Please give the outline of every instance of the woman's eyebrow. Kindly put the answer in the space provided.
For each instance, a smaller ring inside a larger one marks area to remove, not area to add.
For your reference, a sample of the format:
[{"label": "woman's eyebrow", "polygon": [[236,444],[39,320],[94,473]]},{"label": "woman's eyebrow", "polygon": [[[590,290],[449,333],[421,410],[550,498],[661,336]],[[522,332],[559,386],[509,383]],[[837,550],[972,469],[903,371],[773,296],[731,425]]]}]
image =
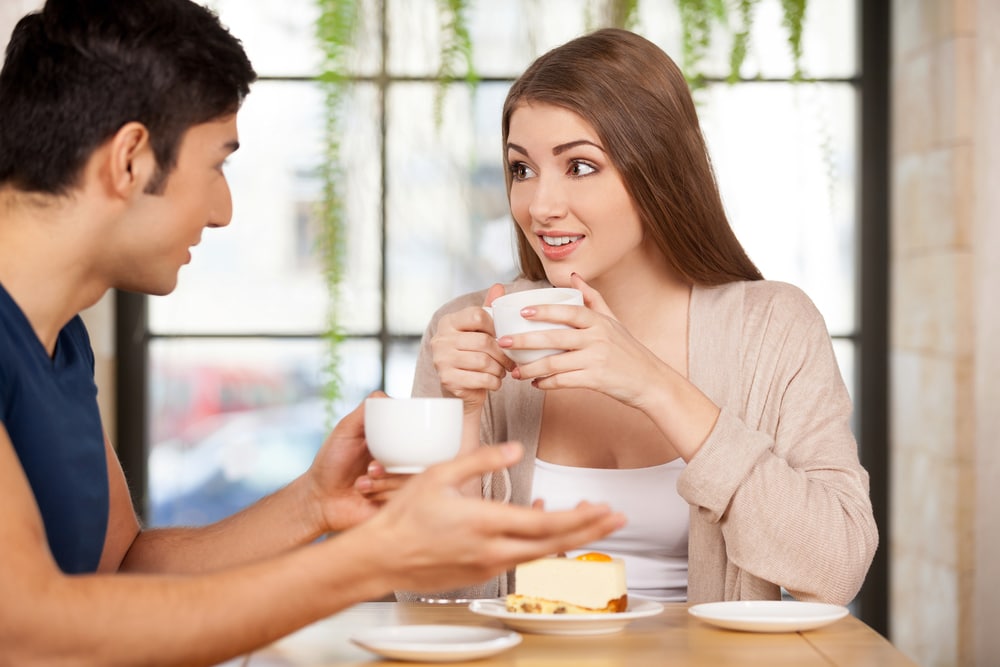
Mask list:
[{"label": "woman's eyebrow", "polygon": [[507,146],[507,150],[510,151],[512,150],[518,152],[527,157],[529,156],[528,151],[524,148],[516,144],[508,142]]},{"label": "woman's eyebrow", "polygon": [[591,141],[582,139],[570,142],[569,142],[555,146],[552,151],[552,155],[558,155],[574,147],[582,145],[590,145],[604,152],[603,148],[597,144]]},{"label": "woman's eyebrow", "polygon": [[[552,155],[558,155],[574,147],[582,145],[590,145],[604,152],[604,149],[599,145],[591,141],[582,139],[569,142],[555,146],[552,150]],[[509,141],[506,149],[515,151],[529,157],[528,151],[522,147]]]}]

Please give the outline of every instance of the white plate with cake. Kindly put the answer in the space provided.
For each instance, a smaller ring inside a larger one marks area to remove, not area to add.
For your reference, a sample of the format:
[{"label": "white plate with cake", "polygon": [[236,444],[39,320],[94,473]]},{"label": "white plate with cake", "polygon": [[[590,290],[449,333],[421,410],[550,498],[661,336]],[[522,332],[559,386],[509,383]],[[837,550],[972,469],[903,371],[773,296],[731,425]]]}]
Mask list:
[{"label": "white plate with cake", "polygon": [[595,613],[591,614],[537,613],[507,612],[505,598],[476,600],[470,604],[470,610],[475,613],[499,619],[508,627],[514,630],[537,634],[564,635],[592,635],[609,634],[621,631],[627,624],[637,619],[656,615],[663,611],[663,604],[649,600],[632,600],[625,612]]},{"label": "white plate with cake", "polygon": [[848,615],[849,611],[846,607],[838,605],[788,600],[772,601],[733,601],[697,604],[688,609],[690,614],[710,624],[726,629],[757,632],[795,632],[815,629],[832,623]]},{"label": "white plate with cake", "polygon": [[548,557],[518,565],[515,572],[515,592],[502,599],[473,601],[469,607],[472,612],[499,619],[511,629],[542,634],[577,635],[607,634],[620,631],[631,621],[660,613],[664,608],[659,602],[641,599],[629,600],[623,560],[592,552],[574,558]]}]

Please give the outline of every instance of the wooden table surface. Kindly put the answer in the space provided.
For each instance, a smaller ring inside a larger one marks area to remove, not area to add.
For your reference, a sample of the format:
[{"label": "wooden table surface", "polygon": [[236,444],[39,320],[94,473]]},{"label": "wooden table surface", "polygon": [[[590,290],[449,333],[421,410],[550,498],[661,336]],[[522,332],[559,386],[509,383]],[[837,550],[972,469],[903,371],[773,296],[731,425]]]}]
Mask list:
[{"label": "wooden table surface", "polygon": [[[662,614],[633,621],[620,633],[594,636],[557,636],[522,633],[523,641],[518,646],[492,657],[464,662],[410,664],[445,664],[470,667],[719,667],[757,666],[762,667],[917,667],[879,634],[851,615],[823,628],[805,632],[773,634],[741,632],[717,629],[689,615],[685,604],[668,604]],[[351,643],[350,636],[364,629],[404,624],[455,624],[504,628],[500,621],[472,613],[465,606],[383,602],[363,603],[309,626],[261,650],[227,665],[255,667],[312,667],[404,664],[385,660]]]}]

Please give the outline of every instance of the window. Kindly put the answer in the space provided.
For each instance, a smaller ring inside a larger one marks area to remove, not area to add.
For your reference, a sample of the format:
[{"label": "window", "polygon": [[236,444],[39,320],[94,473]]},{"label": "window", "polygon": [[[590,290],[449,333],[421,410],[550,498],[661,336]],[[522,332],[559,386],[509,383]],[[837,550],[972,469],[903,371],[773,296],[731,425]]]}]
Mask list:
[{"label": "window", "polygon": [[[236,210],[227,230],[207,230],[174,294],[159,299],[120,295],[120,441],[149,443],[121,453],[139,502],[151,523],[201,523],[221,517],[284,483],[306,467],[326,432],[321,394],[326,294],[313,248],[323,112],[322,93],[311,78],[318,73],[319,55],[312,38],[317,11],[312,0],[217,0],[210,3],[245,45],[261,77],[240,115],[241,148],[228,167]],[[442,124],[434,122],[438,59],[438,2],[431,0],[384,0],[368,3],[347,106],[342,146],[348,231],[342,325],[348,337],[342,348],[343,399],[332,410],[338,417],[375,389],[408,395],[420,334],[435,309],[450,298],[514,276],[513,232],[507,208],[500,150],[499,112],[509,84],[540,53],[588,30],[586,4],[571,0],[474,3],[469,17],[480,84],[474,90],[463,82],[446,86]],[[884,355],[877,336],[884,336],[884,292],[862,290],[858,277],[884,282],[861,265],[862,214],[887,224],[862,196],[862,144],[861,109],[860,5],[836,0],[809,0],[803,68],[814,81],[794,84],[778,0],[760,0],[745,81],[727,85],[727,53],[710,53],[708,85],[696,95],[724,201],[738,236],[766,277],[796,283],[811,296],[827,319],[847,385],[858,399],[863,355]],[[674,2],[640,2],[638,30],[680,61],[680,35]],[[877,313],[864,324],[878,334],[862,349],[861,313]],[[866,398],[885,396],[884,384],[867,389]],[[879,262],[877,242],[866,261]],[[866,406],[858,402],[857,419],[864,420]],[[883,125],[871,141],[885,141]]]}]

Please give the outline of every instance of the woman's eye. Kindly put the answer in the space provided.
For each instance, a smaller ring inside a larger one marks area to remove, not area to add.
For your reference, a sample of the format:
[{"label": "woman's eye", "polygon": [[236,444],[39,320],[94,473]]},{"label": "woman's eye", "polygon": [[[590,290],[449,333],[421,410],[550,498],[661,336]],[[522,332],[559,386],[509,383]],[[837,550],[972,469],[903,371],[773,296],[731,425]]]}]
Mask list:
[{"label": "woman's eye", "polygon": [[596,169],[593,165],[580,161],[573,161],[569,171],[572,176],[584,176],[596,173]]},{"label": "woman's eye", "polygon": [[510,170],[513,180],[518,181],[524,180],[534,175],[534,172],[526,165],[522,162],[515,162],[510,165]]}]

